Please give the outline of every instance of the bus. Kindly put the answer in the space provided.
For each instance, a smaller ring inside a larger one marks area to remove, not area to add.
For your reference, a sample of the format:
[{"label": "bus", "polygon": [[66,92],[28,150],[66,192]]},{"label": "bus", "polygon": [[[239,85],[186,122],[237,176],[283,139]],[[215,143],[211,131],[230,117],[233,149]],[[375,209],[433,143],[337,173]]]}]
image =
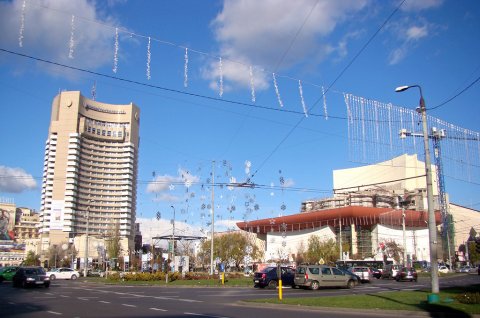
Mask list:
[{"label": "bus", "polygon": [[338,260],[336,263],[336,267],[342,269],[347,269],[351,267],[358,266],[362,266],[371,268],[373,270],[379,269],[383,269],[386,265],[390,264],[394,264],[392,260],[381,261],[375,260]]}]

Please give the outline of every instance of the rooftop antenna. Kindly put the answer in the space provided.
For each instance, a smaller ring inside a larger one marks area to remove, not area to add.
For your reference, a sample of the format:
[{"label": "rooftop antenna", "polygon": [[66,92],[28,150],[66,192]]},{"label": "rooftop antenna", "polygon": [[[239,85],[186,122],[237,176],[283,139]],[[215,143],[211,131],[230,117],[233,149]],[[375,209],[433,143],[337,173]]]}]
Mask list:
[{"label": "rooftop antenna", "polygon": [[96,81],[94,81],[94,83],[92,87],[91,93],[92,97],[92,100],[95,100],[96,98]]}]

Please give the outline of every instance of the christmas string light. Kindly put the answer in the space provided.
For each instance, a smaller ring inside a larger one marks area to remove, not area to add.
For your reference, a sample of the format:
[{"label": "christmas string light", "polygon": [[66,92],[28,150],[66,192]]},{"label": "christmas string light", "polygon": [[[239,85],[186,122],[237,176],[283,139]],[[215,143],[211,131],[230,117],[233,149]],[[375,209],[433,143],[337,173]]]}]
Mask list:
[{"label": "christmas string light", "polygon": [[255,92],[254,79],[253,74],[253,70],[252,66],[250,66],[249,71],[250,78],[251,94],[251,99],[254,104],[256,100]]},{"label": "christmas string light", "polygon": [[283,107],[283,103],[281,99],[277,83],[275,73],[272,73],[274,85],[275,90],[280,107]]},{"label": "christmas string light", "polygon": [[222,63],[222,59],[220,56],[219,61],[219,92],[219,96],[222,97],[223,95],[223,74]]},{"label": "christmas string light", "polygon": [[298,81],[299,87],[299,92],[301,100],[302,107],[306,118],[307,117],[308,117],[307,109],[304,101],[303,92],[301,81],[301,80]]},{"label": "christmas string light", "polygon": [[24,0],[22,6],[21,17],[21,21],[19,33],[19,40],[18,38],[19,43],[19,47],[23,47],[23,43],[25,24],[25,16],[26,4],[26,0]]},{"label": "christmas string light", "polygon": [[74,42],[75,22],[75,17],[76,16],[72,15],[71,24],[71,31],[69,45],[69,53],[68,57],[71,59],[75,58],[74,57],[74,48],[75,42]]},{"label": "christmas string light", "polygon": [[185,53],[184,60],[185,58],[184,67],[184,87],[187,88],[188,86],[188,53],[188,48],[185,48]]},{"label": "christmas string light", "polygon": [[326,120],[328,120],[328,114],[327,109],[326,96],[325,91],[323,86],[322,85],[322,90],[323,104],[325,119]]},{"label": "christmas string light", "polygon": [[147,64],[146,75],[148,80],[152,79],[151,78],[150,68],[151,58],[151,39],[152,38],[148,37],[147,54]]},{"label": "christmas string light", "polygon": [[114,53],[114,61],[113,72],[116,73],[117,73],[118,67],[118,52],[119,48],[118,35],[118,28],[115,28],[115,36]]}]

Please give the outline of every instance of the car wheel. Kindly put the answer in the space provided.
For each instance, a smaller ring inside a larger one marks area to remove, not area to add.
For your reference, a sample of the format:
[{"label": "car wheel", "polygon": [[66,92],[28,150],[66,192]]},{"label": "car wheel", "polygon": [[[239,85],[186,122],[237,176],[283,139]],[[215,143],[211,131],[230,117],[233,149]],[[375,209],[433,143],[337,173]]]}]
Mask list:
[{"label": "car wheel", "polygon": [[320,286],[318,281],[312,281],[310,288],[313,290],[318,290]]},{"label": "car wheel", "polygon": [[5,280],[3,276],[0,276],[0,283],[1,283]]},{"label": "car wheel", "polygon": [[272,289],[276,289],[278,284],[277,281],[271,280],[268,284],[268,288]]},{"label": "car wheel", "polygon": [[351,289],[355,287],[355,282],[353,280],[349,280],[347,283],[347,288]]},{"label": "car wheel", "polygon": [[26,288],[27,287],[26,282],[22,280],[21,285],[22,288]]},{"label": "car wheel", "polygon": [[49,288],[50,284],[51,283],[45,283],[44,286],[45,288]]},{"label": "car wheel", "polygon": [[55,280],[56,279],[55,275],[51,274],[53,275],[50,275],[50,280]]},{"label": "car wheel", "polygon": [[71,276],[72,281],[73,280],[76,280],[77,278],[77,276],[75,274]]}]

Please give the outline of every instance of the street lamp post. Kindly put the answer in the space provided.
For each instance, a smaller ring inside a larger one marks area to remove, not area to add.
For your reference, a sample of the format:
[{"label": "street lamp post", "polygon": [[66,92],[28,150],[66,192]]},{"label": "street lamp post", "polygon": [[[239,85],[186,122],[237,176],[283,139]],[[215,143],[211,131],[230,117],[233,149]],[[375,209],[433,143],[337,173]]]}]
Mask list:
[{"label": "street lamp post", "polygon": [[84,265],[84,277],[87,277],[88,267],[88,256],[89,232],[89,218],[90,206],[91,202],[94,202],[92,200],[88,200],[88,205],[86,211],[86,225],[85,246]]},{"label": "street lamp post", "polygon": [[172,237],[172,252],[173,268],[173,272],[175,272],[175,208],[172,204],[171,208],[173,209],[173,220]]},{"label": "street lamp post", "polygon": [[417,110],[422,116],[425,161],[426,184],[427,190],[428,218],[429,241],[430,255],[431,277],[431,283],[432,293],[439,294],[438,264],[437,257],[437,242],[435,214],[433,200],[433,189],[431,165],[430,157],[429,142],[425,101],[423,97],[422,90],[420,85],[409,85],[407,86],[400,86],[395,89],[396,92],[402,92],[413,87],[417,87],[420,92],[420,104]]}]

